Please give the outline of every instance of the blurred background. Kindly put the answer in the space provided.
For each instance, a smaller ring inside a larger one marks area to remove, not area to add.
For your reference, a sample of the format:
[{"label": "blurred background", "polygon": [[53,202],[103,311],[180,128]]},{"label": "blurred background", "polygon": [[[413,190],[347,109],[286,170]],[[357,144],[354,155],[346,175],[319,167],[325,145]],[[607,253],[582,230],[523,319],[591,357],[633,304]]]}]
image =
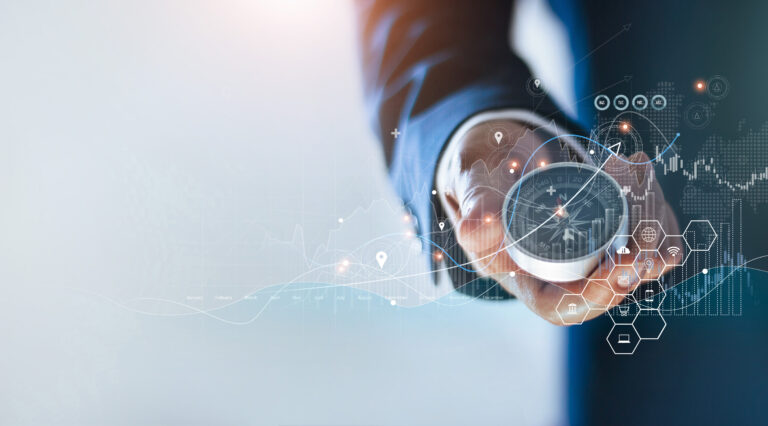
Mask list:
[{"label": "blurred background", "polygon": [[[562,421],[564,332],[535,317],[520,304],[476,302],[431,284],[422,258],[414,255],[406,270],[423,275],[408,288],[430,296],[411,306],[393,305],[379,290],[344,285],[344,278],[304,273],[334,262],[357,246],[405,228],[398,202],[390,188],[378,144],[369,132],[362,100],[351,4],[346,0],[280,0],[56,2],[11,0],[0,3],[0,312],[0,424],[308,424],[554,424]],[[378,281],[396,292],[401,282]]]}]

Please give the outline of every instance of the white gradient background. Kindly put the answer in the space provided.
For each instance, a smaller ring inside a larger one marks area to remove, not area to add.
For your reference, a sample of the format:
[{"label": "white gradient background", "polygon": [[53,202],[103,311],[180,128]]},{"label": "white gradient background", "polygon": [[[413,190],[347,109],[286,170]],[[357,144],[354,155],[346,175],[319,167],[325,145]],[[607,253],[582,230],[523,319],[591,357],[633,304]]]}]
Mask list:
[{"label": "white gradient background", "polygon": [[[269,308],[250,325],[229,325],[202,315],[154,316],[128,310],[120,304],[143,295],[243,294],[252,283],[275,284],[296,271],[295,261],[276,255],[254,260],[240,255],[248,246],[294,239],[298,232],[308,253],[327,246],[337,218],[384,203],[396,204],[377,143],[368,128],[362,104],[351,5],[341,0],[216,1],[5,1],[0,4],[0,415],[0,424],[127,425],[145,424],[300,425],[554,424],[563,421],[563,334],[516,303],[471,302],[455,309],[432,304],[417,308],[391,307],[376,297],[369,307],[321,302],[309,308],[286,305]],[[400,224],[396,210],[369,210],[355,238],[371,239]],[[249,316],[247,304],[233,307]]]}]

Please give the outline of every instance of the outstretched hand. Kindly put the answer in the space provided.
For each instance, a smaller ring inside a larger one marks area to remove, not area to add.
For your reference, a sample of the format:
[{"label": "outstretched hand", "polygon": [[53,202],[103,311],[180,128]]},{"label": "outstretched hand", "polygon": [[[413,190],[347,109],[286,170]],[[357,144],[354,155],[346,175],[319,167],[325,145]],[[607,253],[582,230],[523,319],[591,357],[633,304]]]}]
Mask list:
[{"label": "outstretched hand", "polygon": [[[497,120],[480,124],[472,128],[443,155],[437,178],[437,185],[441,200],[457,235],[457,239],[479,274],[494,278],[509,292],[524,303],[536,314],[559,326],[564,324],[557,311],[559,303],[565,294],[582,294],[587,303],[577,306],[576,316],[591,319],[622,302],[643,280],[657,278],[659,271],[640,270],[640,276],[632,273],[629,281],[619,279],[618,271],[632,266],[615,266],[607,252],[602,262],[612,267],[596,269],[587,276],[565,283],[546,282],[521,269],[507,254],[504,226],[500,217],[507,192],[522,175],[552,162],[567,160],[556,141],[538,149],[544,140],[525,125],[511,120]],[[643,152],[637,152],[628,158],[611,155],[603,167],[622,187],[630,189],[629,195],[642,195],[629,200],[629,206],[640,204],[643,217],[629,217],[630,233],[641,219],[657,219],[668,235],[680,234],[677,221],[664,197],[648,158]],[[649,253],[658,248],[662,240],[638,248],[631,238],[628,246],[634,255],[641,248]],[[663,244],[684,247],[678,237],[671,236]],[[504,138],[499,142],[495,141],[494,134],[500,131]],[[662,251],[660,255],[669,260],[670,254]],[[672,267],[663,266],[661,273],[666,273]]]}]

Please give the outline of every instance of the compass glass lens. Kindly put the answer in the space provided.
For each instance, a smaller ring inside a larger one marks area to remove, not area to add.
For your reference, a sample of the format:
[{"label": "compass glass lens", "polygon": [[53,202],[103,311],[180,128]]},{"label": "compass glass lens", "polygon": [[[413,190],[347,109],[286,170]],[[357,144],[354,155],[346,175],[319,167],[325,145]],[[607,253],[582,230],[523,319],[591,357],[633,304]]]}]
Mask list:
[{"label": "compass glass lens", "polygon": [[617,182],[607,174],[591,166],[575,163],[556,163],[532,172],[515,184],[507,196],[505,204],[505,215],[510,245],[514,243],[519,250],[542,260],[564,261],[585,257],[603,249],[620,230],[626,220],[626,201]]}]

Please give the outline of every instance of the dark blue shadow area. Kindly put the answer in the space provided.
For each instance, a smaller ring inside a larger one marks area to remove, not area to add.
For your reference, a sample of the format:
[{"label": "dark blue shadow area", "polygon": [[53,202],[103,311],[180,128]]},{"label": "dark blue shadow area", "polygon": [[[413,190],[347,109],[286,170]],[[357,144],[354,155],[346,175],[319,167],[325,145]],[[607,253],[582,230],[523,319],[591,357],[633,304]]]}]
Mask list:
[{"label": "dark blue shadow area", "polygon": [[[610,318],[603,317],[569,330],[569,353],[567,362],[569,374],[569,415],[572,424],[613,424],[636,425],[661,424],[767,424],[768,420],[768,310],[763,303],[768,295],[768,273],[753,270],[745,273],[742,281],[732,277],[702,299],[682,309],[664,314],[667,324],[660,341],[642,341],[633,356],[615,356],[606,348],[605,337],[612,325]],[[741,291],[743,296],[733,302],[741,310],[729,311],[730,303],[723,309],[732,315],[717,314],[715,307],[722,295]]]}]

